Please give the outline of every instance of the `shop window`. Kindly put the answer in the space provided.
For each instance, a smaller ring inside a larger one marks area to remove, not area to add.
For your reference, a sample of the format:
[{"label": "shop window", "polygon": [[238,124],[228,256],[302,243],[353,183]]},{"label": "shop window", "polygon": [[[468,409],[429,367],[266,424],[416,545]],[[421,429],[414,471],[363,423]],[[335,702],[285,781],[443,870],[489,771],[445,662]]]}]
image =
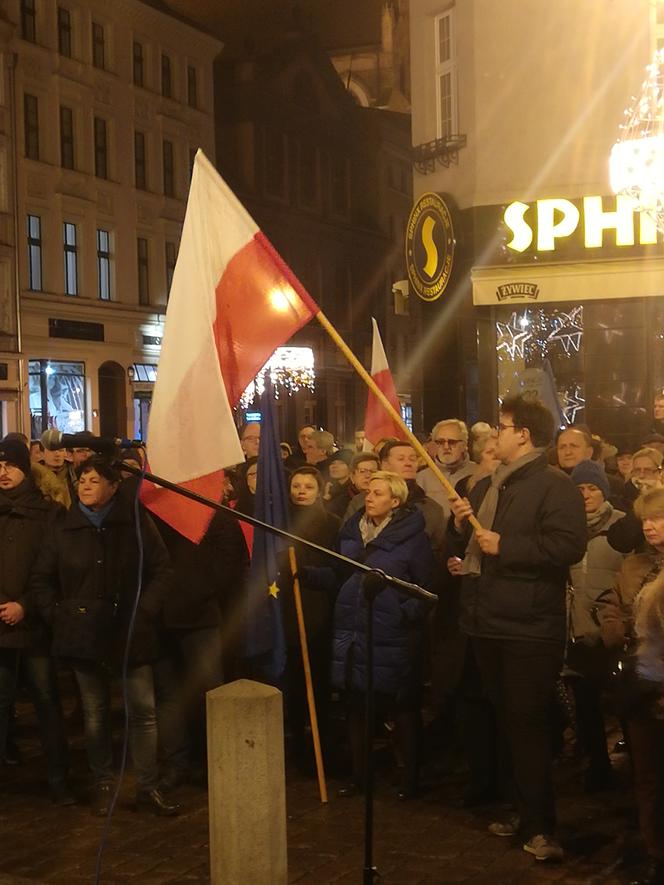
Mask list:
[{"label": "shop window", "polygon": [[41,217],[34,215],[27,215],[27,222],[28,264],[28,277],[29,289],[33,291],[42,291],[42,249],[41,226]]},{"label": "shop window", "polygon": [[149,252],[148,239],[141,237],[137,237],[137,260],[138,282],[138,296],[139,304],[146,305],[150,304],[149,283]]},{"label": "shop window", "polygon": [[75,167],[74,142],[74,133],[73,110],[65,106],[60,106],[60,146],[61,164],[62,168],[73,170]]},{"label": "shop window", "polygon": [[104,26],[96,22],[92,22],[91,36],[92,44],[92,62],[94,67],[103,70],[105,69],[105,37]]},{"label": "shop window", "polygon": [[24,96],[24,132],[25,156],[30,159],[39,160],[39,132],[38,101],[37,97],[26,93]]},{"label": "shop window", "polygon": [[133,74],[133,84],[142,88],[144,84],[144,67],[143,46],[139,41],[134,41],[132,49],[132,60],[133,64],[132,68]]},{"label": "shop window", "polygon": [[35,0],[21,0],[20,10],[21,20],[21,35],[24,40],[35,43],[37,38],[36,27],[36,15]]},{"label": "shop window", "polygon": [[173,143],[168,140],[163,140],[162,147],[163,175],[163,189],[164,195],[171,198],[175,196],[174,173],[174,158]]},{"label": "shop window", "polygon": [[147,439],[147,434],[151,401],[151,394],[147,393],[137,394],[133,399],[134,415],[134,434],[135,438],[143,440]]},{"label": "shop window", "polygon": [[29,397],[32,438],[38,438],[45,430],[56,429],[68,433],[82,432],[85,428],[86,405],[85,400],[85,363],[45,360],[29,360]]},{"label": "shop window", "polygon": [[58,50],[60,55],[67,57],[71,57],[72,53],[71,32],[71,17],[69,9],[64,7],[58,6],[57,14],[58,36]]},{"label": "shop window", "polygon": [[145,134],[137,129],[134,133],[134,149],[135,185],[137,189],[147,190],[146,146],[145,141]]},{"label": "shop window", "polygon": [[108,153],[107,126],[106,121],[102,118],[94,117],[94,146],[95,176],[102,179],[108,179]]},{"label": "shop window", "polygon": [[165,54],[162,54],[161,59],[161,88],[162,96],[168,98],[172,98],[172,86],[171,65],[171,61],[169,56]]},{"label": "shop window", "polygon": [[457,118],[457,69],[455,23],[455,10],[451,9],[435,18],[436,72],[437,124],[437,138],[446,139],[458,131]]},{"label": "shop window", "polygon": [[77,260],[78,256],[77,247],[77,229],[75,224],[64,221],[63,228],[64,273],[64,278],[65,294],[73,296],[78,295],[77,272]]},{"label": "shop window", "polygon": [[107,301],[111,299],[111,240],[109,231],[102,229],[97,229],[97,258],[98,280],[98,295],[99,299]]}]

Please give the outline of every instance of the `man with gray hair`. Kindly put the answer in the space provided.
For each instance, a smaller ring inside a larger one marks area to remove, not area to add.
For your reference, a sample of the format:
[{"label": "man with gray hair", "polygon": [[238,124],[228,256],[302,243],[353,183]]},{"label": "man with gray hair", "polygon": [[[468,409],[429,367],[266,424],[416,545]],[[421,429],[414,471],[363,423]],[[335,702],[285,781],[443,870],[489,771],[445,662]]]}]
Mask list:
[{"label": "man with gray hair", "polygon": [[326,481],[329,479],[329,462],[330,456],[335,452],[334,437],[330,432],[322,430],[315,430],[306,441],[304,451],[307,464],[317,468],[321,473]]},{"label": "man with gray hair", "polygon": [[[436,447],[435,461],[440,471],[449,481],[453,487],[461,480],[473,474],[478,465],[469,459],[468,450],[468,430],[464,422],[455,418],[438,421],[432,431],[431,438]],[[416,481],[426,494],[441,506],[447,520],[451,513],[448,493],[430,467],[417,473]]]}]

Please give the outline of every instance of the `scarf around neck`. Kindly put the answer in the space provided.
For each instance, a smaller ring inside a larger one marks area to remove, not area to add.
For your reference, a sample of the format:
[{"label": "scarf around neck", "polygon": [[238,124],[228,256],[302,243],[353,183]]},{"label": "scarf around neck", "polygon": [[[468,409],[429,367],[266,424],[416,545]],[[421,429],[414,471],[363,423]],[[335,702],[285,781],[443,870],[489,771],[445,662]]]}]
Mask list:
[{"label": "scarf around neck", "polygon": [[586,518],[589,538],[592,538],[601,533],[613,513],[613,507],[609,501],[604,501],[597,510],[586,514]]},{"label": "scarf around neck", "polygon": [[377,524],[365,514],[360,518],[359,528],[363,543],[365,547],[378,536],[392,519],[393,513],[389,513],[381,522]]},{"label": "scarf around neck", "polygon": [[[496,514],[499,498],[500,489],[509,477],[528,464],[533,462],[543,454],[544,448],[537,447],[509,464],[503,464],[498,467],[491,476],[490,484],[483,499],[477,514],[477,519],[483,528],[492,529]],[[481,575],[481,564],[482,552],[474,530],[466,548],[461,571],[466,575],[477,576]]]}]

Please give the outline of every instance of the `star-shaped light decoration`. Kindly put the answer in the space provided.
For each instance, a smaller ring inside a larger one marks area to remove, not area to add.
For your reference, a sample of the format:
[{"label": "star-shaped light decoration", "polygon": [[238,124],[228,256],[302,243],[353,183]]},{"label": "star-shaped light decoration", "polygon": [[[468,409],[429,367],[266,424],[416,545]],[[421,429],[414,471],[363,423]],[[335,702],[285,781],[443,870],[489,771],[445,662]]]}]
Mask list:
[{"label": "star-shaped light decoration", "polygon": [[531,334],[528,328],[522,327],[521,323],[517,318],[516,313],[512,313],[511,317],[508,323],[496,322],[497,339],[496,350],[498,354],[506,353],[512,361],[517,357],[523,359],[524,357],[524,348]]},{"label": "star-shaped light decoration", "polygon": [[546,339],[547,343],[559,341],[562,346],[566,354],[570,356],[572,352],[579,352],[583,334],[583,308],[580,304],[568,313],[560,311],[553,319],[554,328]]},{"label": "star-shaped light decoration", "polygon": [[276,582],[272,582],[268,588],[268,594],[276,599],[280,591],[280,589]]},{"label": "star-shaped light decoration", "polygon": [[582,395],[582,391],[579,384],[575,384],[562,393],[562,405],[563,411],[566,421],[570,424],[574,424],[577,413],[585,408],[585,399]]}]

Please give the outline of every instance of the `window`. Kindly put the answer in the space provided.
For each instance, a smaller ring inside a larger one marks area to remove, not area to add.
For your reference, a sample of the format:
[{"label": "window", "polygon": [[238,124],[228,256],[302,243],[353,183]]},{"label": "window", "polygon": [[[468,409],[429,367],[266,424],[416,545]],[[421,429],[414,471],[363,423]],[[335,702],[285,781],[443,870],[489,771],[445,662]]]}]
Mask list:
[{"label": "window", "polygon": [[28,286],[31,291],[42,291],[42,250],[41,227],[41,217],[33,215],[27,215],[27,222],[28,264]]},{"label": "window", "polygon": [[458,131],[457,118],[457,73],[455,28],[454,9],[436,17],[435,21],[436,35],[436,84],[437,106],[437,138],[447,139]]},{"label": "window", "polygon": [[197,72],[194,66],[189,65],[187,68],[187,102],[190,107],[194,108],[198,108],[197,83]]},{"label": "window", "polygon": [[85,418],[85,368],[84,363],[58,361],[44,359],[29,361],[29,397],[32,438],[38,438],[46,429],[55,428],[67,433],[74,433],[84,431],[86,425]]},{"label": "window", "polygon": [[60,151],[61,167],[73,170],[75,167],[74,144],[74,135],[73,112],[71,108],[64,106],[60,106]]},{"label": "window", "polygon": [[97,258],[98,280],[98,296],[100,300],[111,300],[111,264],[110,235],[107,230],[97,229]]},{"label": "window", "polygon": [[305,142],[301,142],[299,150],[299,192],[301,205],[310,208],[315,208],[318,204],[318,159],[317,148],[313,143]]},{"label": "window", "polygon": [[103,25],[92,21],[92,62],[95,67],[103,70],[105,67],[105,35]]},{"label": "window", "polygon": [[106,121],[102,118],[94,117],[94,146],[95,176],[104,179],[108,178],[108,155],[107,132]]},{"label": "window", "polygon": [[26,93],[24,96],[24,126],[25,156],[30,159],[39,160],[39,131],[38,108],[38,101],[37,97]]},{"label": "window", "polygon": [[165,246],[165,257],[166,281],[167,303],[170,293],[177,255],[177,244],[171,241],[166,241]]},{"label": "window", "polygon": [[170,58],[167,54],[162,54],[161,59],[161,89],[163,97],[172,98],[172,93],[171,62]]},{"label": "window", "polygon": [[67,8],[58,6],[57,13],[58,37],[58,50],[61,56],[71,57],[71,19],[70,12]]},{"label": "window", "polygon": [[21,0],[20,12],[21,16],[21,35],[24,40],[34,43],[36,42],[36,19],[35,0]]},{"label": "window", "polygon": [[271,196],[284,199],[286,195],[286,136],[277,130],[265,129],[265,192]]},{"label": "window", "polygon": [[64,222],[63,227],[64,271],[65,294],[74,296],[78,295],[77,274],[77,234],[76,225],[68,222]]},{"label": "window", "polygon": [[148,239],[141,237],[137,237],[137,256],[138,278],[138,294],[139,304],[146,305],[150,304],[149,293],[149,262]]},{"label": "window", "polygon": [[145,137],[144,133],[136,130],[134,134],[134,146],[135,184],[136,188],[143,190],[147,190],[146,151],[145,146]]},{"label": "window", "polygon": [[133,44],[133,81],[134,85],[141,87],[144,85],[144,70],[143,47],[140,42],[134,41]]},{"label": "window", "polygon": [[337,216],[343,217],[347,217],[349,209],[349,180],[347,162],[345,157],[333,155],[331,158],[330,173],[330,200],[332,213]]},{"label": "window", "polygon": [[165,196],[170,197],[175,197],[174,180],[173,147],[172,141],[164,140],[163,145],[163,191]]}]

